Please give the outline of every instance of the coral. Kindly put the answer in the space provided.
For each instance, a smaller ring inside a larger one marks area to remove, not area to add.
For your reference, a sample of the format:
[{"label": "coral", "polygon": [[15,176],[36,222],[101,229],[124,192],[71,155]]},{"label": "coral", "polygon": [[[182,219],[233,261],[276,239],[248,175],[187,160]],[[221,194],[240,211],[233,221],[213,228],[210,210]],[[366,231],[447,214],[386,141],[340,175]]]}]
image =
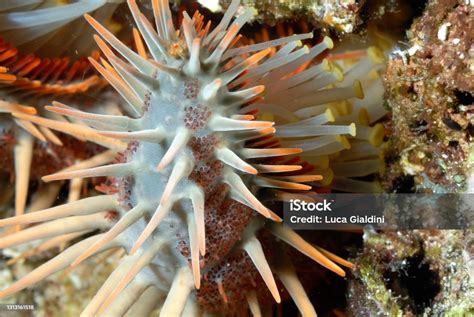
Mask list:
[{"label": "coral", "polygon": [[449,1],[431,1],[420,19],[414,23],[409,32],[411,43],[420,47],[416,53],[416,57],[422,58],[431,60],[428,68],[429,76],[435,77],[438,82],[450,90],[459,90],[462,92],[472,93],[474,89],[474,81],[472,53],[472,43],[474,39],[474,35],[468,31],[474,27],[472,18],[473,12],[472,6],[463,1]]},{"label": "coral", "polygon": [[[472,185],[468,186],[468,179],[472,177],[472,70],[472,35],[467,30],[472,28],[472,5],[464,1],[430,1],[420,18],[415,21],[408,32],[409,48],[405,50],[396,50],[388,63],[384,79],[387,108],[391,110],[391,121],[385,124],[389,129],[389,141],[385,148],[387,166],[384,181],[386,190],[397,193],[418,192],[453,193],[472,192]],[[432,316],[467,316],[473,314],[474,305],[472,285],[469,280],[470,255],[468,250],[472,235],[470,230],[417,230],[411,231],[378,232],[366,231],[364,235],[364,250],[354,260],[355,265],[354,276],[349,283],[349,302],[350,312],[355,315],[401,316],[421,315]],[[435,218],[430,220],[437,225],[442,224],[442,219]],[[429,206],[423,206],[423,216],[431,210]],[[408,211],[415,214],[416,210]],[[396,208],[401,206],[386,206]]]},{"label": "coral", "polygon": [[[304,19],[314,25],[328,26],[342,33],[353,33],[362,22],[360,12],[366,1],[345,0],[305,1],[284,1],[280,0],[268,1],[246,1],[243,2],[250,7],[254,8],[258,13],[255,18],[260,22],[271,25],[278,21]],[[221,0],[220,3],[224,11],[228,7],[231,2],[230,0]]]},{"label": "coral", "polygon": [[[374,27],[378,29],[390,30],[390,37],[399,38],[404,38],[406,30],[409,29],[414,19],[418,17],[422,14],[426,4],[426,1],[422,0],[393,0],[389,1],[379,0],[366,1],[366,3],[362,9],[361,15],[364,21],[367,25],[367,31],[370,33]],[[364,28],[362,30],[363,33]]]},{"label": "coral", "polygon": [[353,277],[349,283],[349,305],[352,314],[357,315],[399,316],[414,315],[441,316],[467,316],[474,312],[474,292],[472,283],[470,283],[463,254],[465,242],[473,234],[468,231],[455,230],[433,231],[415,231],[406,232],[366,233],[364,251],[354,260],[356,269]]},{"label": "coral", "polygon": [[458,192],[466,189],[467,180],[471,174],[472,164],[469,160],[472,144],[472,135],[474,123],[472,95],[473,91],[472,58],[472,34],[466,30],[472,29],[473,6],[461,1],[431,1],[420,19],[414,23],[409,33],[411,48],[401,52],[389,62],[385,76],[385,82],[387,98],[387,105],[392,111],[391,138],[387,160],[389,172],[386,179],[386,187],[399,192],[408,191]]}]

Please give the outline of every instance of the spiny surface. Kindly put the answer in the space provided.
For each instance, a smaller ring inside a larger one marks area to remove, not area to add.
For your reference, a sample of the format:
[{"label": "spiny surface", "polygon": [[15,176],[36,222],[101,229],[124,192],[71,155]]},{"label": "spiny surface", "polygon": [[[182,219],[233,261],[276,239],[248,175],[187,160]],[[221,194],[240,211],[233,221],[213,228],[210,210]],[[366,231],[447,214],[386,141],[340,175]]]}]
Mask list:
[{"label": "spiny surface", "polygon": [[[127,254],[83,312],[83,316],[104,315],[125,315],[141,303],[142,313],[150,311],[159,303],[161,316],[193,316],[199,313],[235,314],[246,309],[245,301],[254,315],[260,315],[260,305],[267,305],[271,296],[277,302],[281,301],[280,289],[283,284],[304,316],[316,316],[315,312],[291,264],[273,260],[273,252],[285,242],[321,265],[344,277],[345,272],[339,265],[351,268],[351,264],[331,253],[307,243],[296,233],[280,223],[280,217],[257,198],[268,196],[281,200],[312,189],[312,185],[328,186],[320,174],[307,174],[320,167],[321,172],[329,170],[323,159],[349,148],[353,142],[374,147],[381,143],[382,130],[368,125],[385,114],[376,107],[359,108],[365,115],[361,121],[362,136],[351,142],[346,138],[356,136],[356,117],[345,104],[329,106],[332,102],[363,97],[359,76],[372,67],[375,59],[365,55],[363,67],[353,69],[343,81],[341,69],[327,61],[310,63],[333,44],[328,37],[310,49],[300,43],[312,34],[296,35],[263,43],[233,48],[237,43],[239,30],[252,15],[251,10],[242,10],[238,16],[239,1],[234,1],[220,23],[212,31],[197,11],[192,18],[185,13],[180,31],[174,29],[170,10],[166,1],[152,1],[156,28],[141,14],[135,1],[129,0],[128,4],[148,50],[132,51],[90,16],[85,17],[105,41],[96,36],[96,41],[108,60],[90,61],[128,103],[128,116],[104,115],[83,112],[59,103],[46,108],[52,112],[80,119],[92,128],[40,118],[27,114],[16,114],[18,118],[74,135],[79,132],[83,138],[120,151],[116,164],[101,166],[94,160],[42,178],[46,181],[106,176],[110,179],[102,188],[106,194],[0,221],[0,226],[41,223],[0,239],[0,248],[40,239],[55,245],[98,230],[102,232],[83,239],[0,293],[0,297],[5,297],[71,265],[75,266],[94,254],[113,248],[124,248]],[[294,156],[302,152],[318,162],[316,168]],[[345,183],[357,174],[347,172],[351,166],[339,166]],[[374,170],[379,163],[362,161],[362,165]],[[276,125],[270,117],[289,118]]]}]

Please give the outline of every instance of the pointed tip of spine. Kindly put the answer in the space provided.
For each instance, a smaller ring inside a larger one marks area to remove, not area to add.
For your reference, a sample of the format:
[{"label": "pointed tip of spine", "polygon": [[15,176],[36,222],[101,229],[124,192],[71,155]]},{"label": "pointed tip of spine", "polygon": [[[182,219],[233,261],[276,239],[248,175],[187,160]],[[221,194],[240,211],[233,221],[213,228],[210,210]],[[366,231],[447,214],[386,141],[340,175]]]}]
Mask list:
[{"label": "pointed tip of spine", "polygon": [[276,222],[281,222],[284,220],[272,211],[268,209],[268,211],[270,215],[268,218]]},{"label": "pointed tip of spine", "polygon": [[257,175],[258,173],[257,169],[255,169],[255,168],[251,166],[248,166],[244,168],[246,172],[253,175]]},{"label": "pointed tip of spine", "polygon": [[194,277],[194,284],[196,289],[199,290],[200,288],[200,283],[201,285],[200,281],[200,278],[198,278]]},{"label": "pointed tip of spine", "polygon": [[55,174],[49,174],[51,175],[42,176],[41,179],[42,181],[47,183],[55,180],[54,178]]},{"label": "pointed tip of spine", "polygon": [[257,269],[273,297],[277,303],[281,303],[281,298],[271,269],[268,262],[265,257],[263,249],[261,244],[256,237],[252,237],[246,241],[244,245],[244,249],[247,253]]},{"label": "pointed tip of spine", "polygon": [[161,162],[157,165],[156,170],[157,172],[161,172],[166,166],[165,162]]},{"label": "pointed tip of spine", "polygon": [[265,90],[265,86],[263,85],[259,85],[254,87],[255,93],[256,94],[260,94],[264,92]]}]

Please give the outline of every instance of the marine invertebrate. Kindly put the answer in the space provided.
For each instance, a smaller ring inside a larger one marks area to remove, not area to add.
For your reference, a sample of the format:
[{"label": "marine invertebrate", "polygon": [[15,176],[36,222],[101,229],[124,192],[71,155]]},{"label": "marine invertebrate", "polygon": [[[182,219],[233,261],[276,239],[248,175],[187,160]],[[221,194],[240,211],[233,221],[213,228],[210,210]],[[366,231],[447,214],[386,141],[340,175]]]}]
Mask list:
[{"label": "marine invertebrate", "polygon": [[[382,106],[383,94],[384,93],[381,75],[384,70],[384,52],[376,46],[372,46],[358,50],[346,50],[343,42],[340,48],[328,54],[326,61],[340,79],[330,85],[338,90],[360,81],[364,89],[364,98],[354,97],[319,105],[313,105],[319,102],[311,101],[312,105],[295,110],[292,117],[287,116],[285,120],[290,126],[296,122],[311,122],[310,117],[325,112],[330,112],[338,123],[353,124],[357,132],[355,136],[341,135],[337,137],[339,142],[328,143],[320,142],[325,139],[304,139],[297,144],[303,149],[300,157],[315,166],[314,172],[324,175],[323,181],[314,184],[318,187],[328,187],[336,191],[359,193],[374,193],[381,192],[382,188],[377,176],[384,173],[384,157],[386,129],[380,121],[388,111]],[[376,177],[371,179],[360,179],[370,175]],[[286,108],[292,109],[291,105]]]},{"label": "marine invertebrate", "polygon": [[[128,103],[128,117],[84,112],[60,103],[47,107],[52,112],[80,119],[91,128],[15,112],[14,117],[73,135],[77,134],[90,141],[120,149],[116,164],[95,167],[98,160],[85,161],[65,171],[44,177],[45,181],[107,176],[110,182],[101,187],[105,194],[0,221],[0,226],[39,224],[0,238],[1,248],[41,239],[50,246],[90,234],[0,293],[0,297],[8,296],[59,270],[77,265],[91,256],[110,248],[124,248],[127,253],[117,268],[84,310],[83,315],[124,315],[136,303],[145,312],[160,302],[162,316],[195,315],[198,310],[211,313],[236,314],[245,302],[256,316],[261,306],[272,305],[268,298],[281,302],[279,283],[283,284],[303,315],[314,316],[315,312],[291,264],[278,262],[274,253],[286,242],[323,266],[342,276],[346,274],[340,266],[352,267],[350,263],[325,250],[307,243],[298,234],[279,223],[281,217],[256,198],[271,194],[276,200],[313,189],[310,185],[323,180],[320,174],[310,174],[313,166],[307,163],[295,164],[295,154],[314,151],[316,157],[337,153],[348,147],[346,136],[356,136],[356,126],[350,117],[338,116],[328,103],[363,96],[357,70],[352,72],[340,88],[325,87],[343,79],[340,69],[325,61],[307,66],[334,43],[327,37],[311,48],[301,45],[301,40],[313,35],[303,34],[252,45],[235,47],[239,30],[252,15],[251,10],[245,10],[232,21],[239,8],[239,1],[234,1],[220,23],[212,31],[198,12],[191,18],[185,12],[181,29],[175,31],[167,1],[152,1],[157,29],[141,14],[135,1],[129,0],[128,4],[148,50],[140,49],[137,55],[90,16],[85,16],[102,38],[94,37],[108,61],[89,60]],[[268,116],[297,118],[293,122],[274,125]],[[349,115],[350,111],[339,105],[341,113]]]},{"label": "marine invertebrate", "polygon": [[[42,56],[52,56],[56,57],[64,55],[71,49],[80,56],[89,54],[93,47],[93,42],[87,30],[87,25],[82,18],[83,14],[88,13],[105,22],[111,22],[111,18],[116,8],[124,0],[103,0],[91,1],[79,0],[67,1],[45,0],[26,0],[22,1],[3,1],[0,5],[0,36],[25,52],[36,53]],[[72,31],[74,36],[67,36],[67,41],[64,36]]]},{"label": "marine invertebrate", "polygon": [[[74,151],[71,159],[80,160],[91,155],[85,147],[78,147],[79,143],[74,147],[70,147],[66,150],[59,149],[65,143],[71,143],[70,138],[60,137],[46,127],[38,127],[28,121],[12,118],[10,113],[19,112],[34,114],[44,114],[43,103],[49,103],[53,100],[60,98],[64,100],[80,94],[95,92],[97,94],[105,85],[93,71],[87,59],[81,57],[72,63],[68,57],[58,58],[41,58],[34,54],[23,54],[9,42],[0,38],[0,130],[3,141],[0,145],[0,153],[4,159],[0,164],[0,169],[6,171],[15,170],[14,176],[16,192],[15,197],[15,209],[18,214],[22,214],[25,210],[28,193],[28,182],[32,176],[38,178],[48,165],[42,164],[43,168],[35,169],[36,173],[31,174],[31,163],[39,160],[38,156],[47,157],[50,152],[63,158],[63,162],[67,165],[68,153]],[[97,52],[91,55],[98,59]]]},{"label": "marine invertebrate", "polygon": [[[30,122],[19,119],[9,120],[11,112],[22,112],[52,117],[43,111],[44,105],[56,100],[75,102],[80,97],[80,105],[90,104],[90,99],[99,97],[106,83],[95,74],[86,58],[81,54],[87,54],[98,60],[100,54],[92,51],[93,38],[86,30],[87,24],[81,16],[85,13],[89,13],[117,29],[110,18],[121,1],[76,1],[72,2],[40,1],[34,1],[6,1],[0,5],[0,81],[0,111],[2,115],[0,126],[2,138],[9,141],[0,143],[0,153],[4,158],[0,164],[0,170],[8,172],[14,170],[14,175],[10,178],[15,181],[15,209],[17,214],[22,214],[25,210],[27,201],[29,180],[39,178],[48,168],[47,160],[43,161],[39,169],[31,169],[31,164],[49,157],[51,162],[50,167],[61,157],[60,166],[65,167],[72,161],[77,162],[97,153],[91,146],[83,146],[69,137],[54,134],[48,127],[38,127]],[[76,180],[70,184],[75,190],[70,197],[78,197],[82,181]],[[69,32],[73,28],[74,34],[65,41],[65,32]],[[49,201],[54,202],[55,193],[51,192]],[[74,54],[68,54],[70,50],[74,50]],[[62,117],[54,115],[55,120]]]}]

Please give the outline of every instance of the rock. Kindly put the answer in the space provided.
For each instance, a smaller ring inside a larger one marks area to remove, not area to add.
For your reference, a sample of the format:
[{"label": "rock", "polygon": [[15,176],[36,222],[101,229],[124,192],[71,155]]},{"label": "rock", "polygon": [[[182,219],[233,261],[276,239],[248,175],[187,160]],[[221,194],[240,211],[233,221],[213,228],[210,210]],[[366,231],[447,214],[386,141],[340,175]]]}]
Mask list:
[{"label": "rock", "polygon": [[[444,0],[430,1],[423,15],[415,22],[407,33],[411,48],[399,52],[388,64],[384,79],[387,106],[392,109],[391,138],[387,160],[386,188],[391,191],[402,192],[427,191],[434,192],[461,192],[467,190],[466,181],[472,172],[472,163],[469,159],[472,151],[472,141],[474,133],[474,107],[472,95],[474,91],[474,60],[473,33],[468,31],[474,29],[473,16],[474,7],[462,1]],[[408,187],[399,187],[400,183],[413,185]],[[411,181],[400,182],[408,177]]]}]

